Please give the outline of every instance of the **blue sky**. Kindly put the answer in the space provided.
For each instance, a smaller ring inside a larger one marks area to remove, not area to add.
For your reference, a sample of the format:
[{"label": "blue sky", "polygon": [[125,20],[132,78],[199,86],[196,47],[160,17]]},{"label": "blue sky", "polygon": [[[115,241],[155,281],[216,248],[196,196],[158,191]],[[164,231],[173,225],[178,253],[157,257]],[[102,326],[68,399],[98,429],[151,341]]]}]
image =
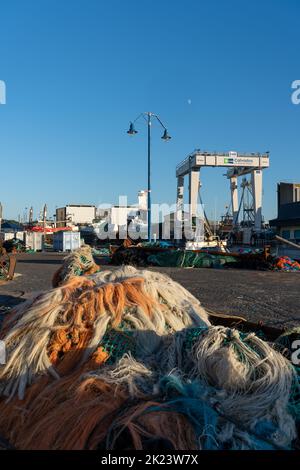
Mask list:
[{"label": "blue sky", "polygon": [[[123,0],[11,0],[0,5],[0,79],[7,83],[7,104],[0,106],[0,143],[1,167],[0,200],[4,203],[4,217],[16,217],[32,204],[36,215],[46,201],[52,214],[55,207],[70,203],[116,203],[119,194],[127,194],[130,202],[135,203],[137,191],[146,187],[146,128],[141,121],[138,126],[140,133],[133,139],[125,134],[129,123],[143,110],[158,113],[174,139],[167,143],[160,140],[161,128],[153,127],[153,202],[174,203],[176,191],[175,165],[195,148],[224,151],[271,151],[271,168],[264,173],[264,213],[267,219],[276,215],[276,183],[280,180],[300,180],[299,162],[300,150],[299,134],[300,107],[291,103],[291,82],[300,78],[300,2],[296,0],[226,0],[195,1]],[[215,209],[221,214],[229,200],[228,183],[222,175],[224,170],[208,169],[203,171],[203,197],[209,217]]]}]

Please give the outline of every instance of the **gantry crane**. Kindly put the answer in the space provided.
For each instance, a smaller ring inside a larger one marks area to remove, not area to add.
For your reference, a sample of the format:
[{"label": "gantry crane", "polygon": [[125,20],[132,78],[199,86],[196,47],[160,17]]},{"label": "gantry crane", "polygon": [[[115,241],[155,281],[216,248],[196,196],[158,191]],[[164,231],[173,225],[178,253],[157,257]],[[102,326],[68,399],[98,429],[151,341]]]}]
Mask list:
[{"label": "gantry crane", "polygon": [[[238,190],[238,178],[251,174],[251,189],[250,194],[252,198],[251,205],[251,225],[250,229],[258,233],[262,228],[262,174],[263,170],[269,167],[269,152],[244,154],[233,151],[226,153],[215,153],[207,152],[197,149],[192,153],[176,167],[177,186],[177,207],[175,229],[175,237],[180,238],[180,234],[182,229],[182,218],[184,187],[184,177],[188,174],[189,182],[189,213],[191,222],[195,221],[197,217],[197,200],[200,181],[200,171],[202,167],[224,167],[228,169],[226,175],[230,182],[231,202],[233,221],[233,227],[237,227],[240,210],[240,206]],[[244,179],[244,187],[248,184],[246,179]]]}]

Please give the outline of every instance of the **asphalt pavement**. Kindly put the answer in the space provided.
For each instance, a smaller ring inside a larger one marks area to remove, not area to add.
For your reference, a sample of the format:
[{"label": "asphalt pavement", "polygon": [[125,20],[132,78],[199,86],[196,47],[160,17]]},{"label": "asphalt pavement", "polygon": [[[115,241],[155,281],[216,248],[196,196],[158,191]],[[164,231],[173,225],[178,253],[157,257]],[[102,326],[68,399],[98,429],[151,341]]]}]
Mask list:
[{"label": "asphalt pavement", "polygon": [[[262,321],[266,324],[278,327],[287,326],[295,326],[300,324],[300,273],[294,273],[229,269],[221,269],[161,268],[148,268],[165,273],[181,284],[200,300],[203,306],[218,313],[222,313],[242,316],[251,321]],[[29,297],[32,292],[50,289],[52,276],[62,263],[64,253],[35,253],[33,254],[21,254],[17,256],[16,276],[14,280],[0,286],[0,306],[13,306]],[[117,268],[103,265],[101,269],[115,269]],[[101,259],[96,257],[96,262],[101,265]]]}]

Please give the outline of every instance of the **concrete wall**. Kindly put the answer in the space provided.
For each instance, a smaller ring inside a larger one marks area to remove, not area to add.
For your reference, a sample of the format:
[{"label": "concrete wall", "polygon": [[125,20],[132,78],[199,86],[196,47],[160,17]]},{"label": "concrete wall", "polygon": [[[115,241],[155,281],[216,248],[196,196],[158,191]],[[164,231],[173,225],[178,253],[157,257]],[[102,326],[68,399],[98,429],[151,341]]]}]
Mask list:
[{"label": "concrete wall", "polygon": [[61,208],[56,208],[56,219],[57,227],[68,226],[75,224],[88,224],[92,223],[95,218],[96,214],[96,210],[95,206],[83,205],[68,205]]},{"label": "concrete wall", "polygon": [[65,223],[66,217],[66,208],[64,207],[60,208],[57,208],[56,211],[56,223],[57,227],[62,227],[66,226],[66,221]]},{"label": "concrete wall", "polygon": [[[166,239],[170,237],[174,239],[175,221],[176,217],[176,213],[172,212],[172,213],[165,215],[162,230],[162,237]],[[182,226],[188,227],[190,219],[190,214],[187,212],[183,212],[182,219]]]},{"label": "concrete wall", "polygon": [[128,214],[133,209],[130,207],[113,207],[111,208],[110,219],[110,223],[116,225],[122,226],[127,224],[127,220]]},{"label": "concrete wall", "polygon": [[283,220],[300,218],[300,202],[296,202],[292,203],[284,204],[279,207],[278,214],[278,219]]},{"label": "concrete wall", "polygon": [[279,183],[278,188],[278,206],[285,204],[291,203],[298,202],[300,201],[300,182],[299,184],[289,183]]},{"label": "concrete wall", "polygon": [[74,205],[74,206],[69,205],[67,206],[66,207],[66,219],[68,220],[70,216],[70,218],[73,224],[87,224],[92,223],[95,218],[96,210],[95,206],[78,206]]},{"label": "concrete wall", "polygon": [[96,211],[96,217],[100,219],[104,219],[108,217],[110,213],[111,209],[109,208],[97,208]]}]

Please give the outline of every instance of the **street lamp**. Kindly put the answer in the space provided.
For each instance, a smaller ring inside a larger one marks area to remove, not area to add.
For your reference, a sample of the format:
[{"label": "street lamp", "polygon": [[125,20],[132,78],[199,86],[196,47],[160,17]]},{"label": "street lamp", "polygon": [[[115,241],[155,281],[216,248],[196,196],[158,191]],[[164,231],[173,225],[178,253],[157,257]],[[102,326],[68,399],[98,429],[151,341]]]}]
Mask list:
[{"label": "street lamp", "polygon": [[135,135],[137,132],[134,127],[134,125],[131,121],[129,129],[127,132],[129,135]]},{"label": "street lamp", "polygon": [[144,112],[139,115],[133,122],[130,122],[130,127],[127,133],[132,136],[138,133],[134,126],[134,124],[138,119],[142,117],[146,120],[147,124],[148,132],[148,188],[147,193],[148,197],[147,197],[148,233],[148,241],[151,241],[151,130],[152,118],[156,118],[156,119],[164,130],[164,132],[161,139],[165,141],[170,141],[171,137],[168,133],[167,129],[164,125],[160,119],[156,114],[149,112]]}]

